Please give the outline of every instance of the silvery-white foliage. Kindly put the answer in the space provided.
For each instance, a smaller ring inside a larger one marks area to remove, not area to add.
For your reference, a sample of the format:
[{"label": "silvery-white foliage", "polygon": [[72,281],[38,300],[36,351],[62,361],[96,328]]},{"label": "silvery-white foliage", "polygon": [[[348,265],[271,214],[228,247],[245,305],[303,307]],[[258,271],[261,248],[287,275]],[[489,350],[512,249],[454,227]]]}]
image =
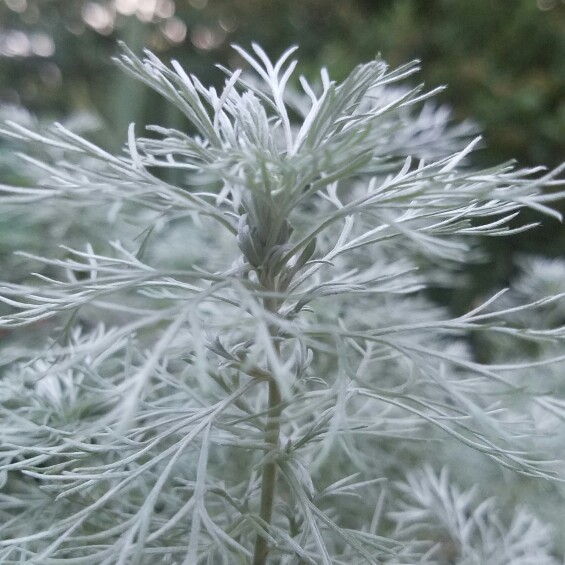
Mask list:
[{"label": "silvery-white foliage", "polygon": [[[427,462],[439,466],[441,446],[454,442],[476,457],[516,474],[543,481],[562,478],[561,466],[533,444],[540,434],[537,412],[561,415],[561,397],[542,388],[521,387],[514,373],[536,376],[539,364],[536,359],[507,359],[489,365],[476,360],[469,336],[513,338],[522,344],[563,343],[564,329],[515,324],[518,311],[532,313],[560,303],[562,289],[530,297],[517,308],[498,294],[457,319],[428,301],[423,293],[441,270],[476,257],[476,236],[503,236],[530,228],[508,226],[524,206],[559,217],[547,204],[558,197],[559,171],[519,170],[508,164],[486,170],[471,169],[466,159],[480,140],[467,138],[471,126],[452,127],[444,110],[429,103],[430,92],[403,86],[418,68],[414,63],[391,71],[381,59],[359,66],[339,85],[322,70],[318,85],[299,78],[299,90],[288,86],[295,68],[290,49],[274,65],[256,44],[250,53],[237,48],[251,72],[229,71],[222,91],[206,87],[174,62],[170,68],[149,52],[142,61],[124,47],[120,67],[176,105],[191,125],[188,133],[154,126],[141,138],[132,123],[124,153],[115,156],[59,124],[41,133],[17,123],[5,123],[2,134],[51,154],[52,158],[27,158],[38,179],[34,186],[1,185],[3,204],[63,210],[78,217],[97,209],[128,228],[111,232],[106,244],[69,245],[53,258],[33,256],[46,268],[33,279],[0,284],[0,299],[8,309],[0,327],[20,333],[24,344],[2,350],[0,453],[0,563],[72,564],[337,564],[434,562],[450,543],[455,544],[454,563],[505,563],[502,548],[519,563],[553,563],[549,531],[523,510],[505,524],[491,501],[481,503],[448,482],[447,474],[410,474],[401,488],[409,502],[399,511],[388,482]],[[25,346],[25,336],[40,324],[51,329],[51,338],[43,350]],[[561,358],[556,344],[543,366]],[[448,515],[463,520],[450,525]]]},{"label": "silvery-white foliage", "polygon": [[[57,247],[70,241],[104,245],[111,232],[116,230],[115,218],[117,210],[98,206],[84,210],[79,216],[72,214],[64,207],[51,205],[41,200],[31,206],[27,200],[28,194],[23,186],[3,201],[0,225],[0,260],[2,264],[2,280],[22,280],[33,270],[42,270],[45,266],[13,251],[22,250],[37,254],[62,253]],[[62,156],[60,150],[46,145],[23,143],[13,139],[1,139],[0,144],[0,177],[3,181],[22,185],[41,185],[45,175],[41,167],[27,166],[40,160],[55,162]],[[0,107],[0,124],[8,119],[21,126],[37,132],[44,131],[46,127],[21,107],[13,106]],[[80,113],[64,121],[65,127],[74,132],[84,135],[100,130],[101,122],[92,114]],[[134,237],[138,230],[127,230],[127,223],[120,221],[119,232]]]},{"label": "silvery-white foliage", "polygon": [[464,492],[450,482],[450,477],[444,468],[437,476],[430,467],[425,467],[422,471],[409,473],[405,483],[400,483],[397,487],[401,494],[398,505],[401,509],[390,512],[390,516],[397,524],[398,530],[405,536],[409,535],[437,541],[428,551],[426,563],[456,563],[460,565],[490,564],[495,565],[557,565],[558,561],[548,551],[552,543],[552,537],[549,528],[525,509],[518,507],[506,525],[499,513],[495,498],[479,501],[474,488]]},{"label": "silvery-white foliage", "polygon": [[[565,352],[561,341],[546,338],[552,332],[559,333],[563,325],[565,314],[562,301],[554,302],[550,301],[533,311],[521,307],[531,301],[539,301],[549,296],[562,294],[565,290],[565,263],[559,258],[552,259],[528,256],[520,256],[516,262],[519,273],[510,289],[499,298],[499,305],[511,310],[509,320],[513,326],[529,332],[532,339],[528,343],[520,338],[520,334],[496,333],[478,341],[476,347],[487,352],[493,364],[510,363],[513,369],[510,375],[514,384],[533,394],[529,399],[526,394],[510,400],[508,406],[522,420],[526,419],[535,432],[530,439],[532,448],[551,453],[561,474],[564,470],[565,452],[562,439],[565,432],[565,405],[563,401],[564,388]],[[521,479],[519,490],[513,488],[509,478],[497,470],[483,466],[472,465],[472,477],[483,485],[483,492],[496,495],[502,506],[509,507],[519,502],[526,504],[551,525],[561,554],[565,549],[565,515],[561,501],[563,494],[562,483],[543,483]],[[465,475],[466,458],[454,453],[451,462],[458,462],[453,469]]]}]

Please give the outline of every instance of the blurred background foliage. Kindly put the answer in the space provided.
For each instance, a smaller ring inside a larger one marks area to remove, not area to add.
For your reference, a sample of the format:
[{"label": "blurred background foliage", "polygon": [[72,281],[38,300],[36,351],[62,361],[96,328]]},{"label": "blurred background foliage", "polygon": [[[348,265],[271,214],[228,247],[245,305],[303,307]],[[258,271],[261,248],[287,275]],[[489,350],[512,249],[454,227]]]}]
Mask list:
[{"label": "blurred background foliage", "polygon": [[[475,156],[476,164],[485,166],[515,158],[521,166],[544,164],[552,168],[565,160],[565,0],[339,0],[63,0],[0,0],[0,101],[9,115],[11,106],[22,106],[45,122],[88,114],[98,116],[104,126],[89,135],[99,143],[116,151],[123,143],[129,122],[140,125],[152,123],[183,128],[182,118],[149,90],[118,71],[110,62],[118,40],[124,40],[135,52],[147,47],[168,62],[172,57],[207,84],[220,84],[224,76],[213,64],[218,63],[232,67],[243,63],[229,45],[236,42],[244,47],[257,40],[274,59],[291,44],[300,45],[301,72],[311,78],[325,65],[334,79],[344,78],[355,65],[380,53],[393,66],[418,58],[422,63],[421,79],[430,88],[443,84],[449,85],[439,99],[452,107],[455,120],[473,119],[484,133],[486,147]],[[470,283],[461,292],[442,296],[460,310],[494,286],[506,284],[513,275],[515,253],[533,253],[559,256],[565,248],[565,231],[558,222],[544,217],[544,227],[520,236],[490,240],[486,248],[493,260],[469,270]],[[533,212],[520,222],[540,220]]]}]

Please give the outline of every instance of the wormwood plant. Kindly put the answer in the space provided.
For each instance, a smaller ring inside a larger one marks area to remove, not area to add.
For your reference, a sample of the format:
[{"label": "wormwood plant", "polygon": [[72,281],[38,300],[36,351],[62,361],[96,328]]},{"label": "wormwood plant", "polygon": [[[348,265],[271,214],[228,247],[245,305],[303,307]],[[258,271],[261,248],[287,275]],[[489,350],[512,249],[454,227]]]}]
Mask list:
[{"label": "wormwood plant", "polygon": [[[432,94],[402,86],[418,67],[416,63],[391,70],[380,59],[358,67],[339,85],[322,70],[319,85],[299,78],[300,90],[287,87],[296,66],[289,49],[274,65],[257,45],[251,53],[235,48],[251,72],[229,71],[223,91],[207,88],[175,62],[168,68],[149,52],[142,61],[124,47],[118,64],[178,107],[188,121],[187,132],[153,126],[139,139],[132,123],[124,153],[114,156],[59,125],[41,133],[7,122],[3,135],[50,151],[51,159],[24,158],[38,173],[38,186],[1,186],[4,205],[34,209],[52,206],[85,221],[93,209],[140,231],[139,238],[63,249],[52,258],[28,257],[43,269],[33,280],[1,284],[0,298],[10,310],[0,320],[1,327],[17,329],[23,340],[3,350],[3,373],[0,382],[0,563],[72,564],[279,564],[428,563],[553,564],[551,530],[525,508],[497,509],[496,500],[482,501],[477,488],[454,486],[443,463],[455,444],[466,457],[541,482],[563,478],[563,464],[543,451],[549,431],[540,422],[561,422],[565,407],[557,389],[537,383],[538,369],[562,361],[563,327],[522,324],[523,319],[558,303],[563,291],[505,305],[502,291],[456,319],[427,300],[423,292],[429,286],[456,284],[458,263],[476,258],[476,236],[502,236],[533,227],[510,224],[523,206],[557,216],[546,204],[557,197],[558,171],[516,170],[511,164],[476,172],[465,161],[479,140],[465,140],[469,127],[450,128],[445,111],[426,101]],[[494,336],[512,344],[492,365],[476,361],[469,336],[479,345]],[[26,337],[39,324],[50,326],[52,339],[39,352],[26,345]],[[543,358],[518,353],[545,344]]]}]

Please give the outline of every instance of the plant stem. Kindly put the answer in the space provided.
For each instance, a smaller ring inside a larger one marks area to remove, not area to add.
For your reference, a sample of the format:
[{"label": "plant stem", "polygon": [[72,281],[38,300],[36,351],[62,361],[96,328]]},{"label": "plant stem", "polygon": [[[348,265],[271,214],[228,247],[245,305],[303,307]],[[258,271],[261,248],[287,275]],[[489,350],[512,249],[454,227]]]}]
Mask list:
[{"label": "plant stem", "polygon": [[[265,464],[262,471],[260,513],[261,519],[269,525],[271,521],[275,495],[277,468],[276,461],[270,461]],[[265,443],[275,449],[279,442],[280,428],[281,398],[279,388],[275,380],[269,381],[269,414],[265,429]],[[261,535],[258,535],[255,546],[253,565],[265,565],[269,550],[267,538]]]},{"label": "plant stem", "polygon": [[[279,444],[281,407],[281,396],[279,386],[272,375],[268,383],[269,389],[267,421],[265,427],[265,439],[266,449],[277,449]],[[275,495],[277,472],[277,465],[275,460],[266,461],[262,471],[261,484],[260,517],[266,524],[271,524]],[[269,550],[267,537],[258,534],[255,545],[253,565],[265,565]],[[280,343],[276,339],[274,345],[276,356],[280,357]],[[267,300],[265,305],[272,311],[277,308]],[[269,329],[271,336],[275,336],[276,330],[272,325]]]}]

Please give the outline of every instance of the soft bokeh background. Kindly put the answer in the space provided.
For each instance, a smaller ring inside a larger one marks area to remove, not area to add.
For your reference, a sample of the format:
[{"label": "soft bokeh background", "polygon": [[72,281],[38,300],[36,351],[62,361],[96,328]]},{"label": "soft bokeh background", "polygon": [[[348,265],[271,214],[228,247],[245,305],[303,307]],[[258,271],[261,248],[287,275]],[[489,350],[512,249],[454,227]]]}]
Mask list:
[{"label": "soft bokeh background", "polygon": [[[421,79],[431,88],[445,83],[450,87],[439,98],[453,108],[455,120],[474,119],[485,135],[486,147],[475,156],[477,165],[487,165],[515,158],[523,167],[541,163],[553,168],[565,159],[565,4],[564,0],[339,0],[83,0],[0,0],[0,98],[5,114],[12,115],[14,105],[27,108],[42,121],[80,119],[85,114],[98,117],[102,126],[89,134],[99,143],[118,151],[130,121],[140,125],[150,123],[183,127],[181,118],[149,90],[118,71],[110,61],[121,39],[137,52],[146,46],[165,60],[175,58],[207,84],[223,81],[223,75],[213,63],[234,66],[242,63],[229,45],[236,42],[244,47],[257,40],[274,59],[290,44],[300,45],[301,72],[312,77],[324,65],[336,79],[345,77],[355,65],[380,53],[393,66],[418,58],[422,61]],[[565,232],[556,220],[544,220],[544,227],[520,237],[493,239],[486,245],[493,261],[470,270],[471,287],[457,296],[442,297],[459,310],[494,286],[505,285],[514,273],[514,255],[526,252],[559,256],[565,249]],[[13,225],[4,224],[0,237],[10,247],[19,241]],[[520,221],[539,220],[533,213]],[[4,144],[0,148],[5,153],[13,149]]]}]

